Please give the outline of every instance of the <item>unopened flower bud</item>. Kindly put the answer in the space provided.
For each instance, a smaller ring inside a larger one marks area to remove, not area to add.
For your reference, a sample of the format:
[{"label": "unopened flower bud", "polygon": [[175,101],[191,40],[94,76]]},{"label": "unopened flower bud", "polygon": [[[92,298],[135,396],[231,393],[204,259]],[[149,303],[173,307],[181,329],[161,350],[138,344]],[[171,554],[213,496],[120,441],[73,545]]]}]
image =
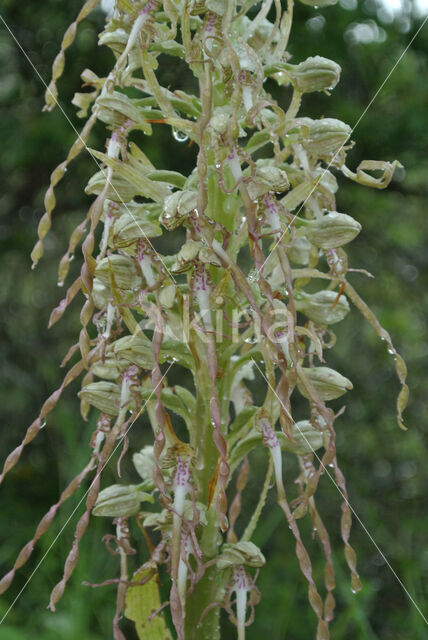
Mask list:
[{"label": "unopened flower bud", "polygon": [[218,558],[216,564],[218,569],[224,569],[235,566],[244,565],[256,568],[264,566],[266,561],[264,556],[258,547],[254,543],[247,541],[242,542],[232,543],[227,543],[223,545],[221,554]]},{"label": "unopened flower bud", "polygon": [[325,215],[316,219],[303,222],[303,229],[299,229],[299,233],[305,236],[315,246],[326,250],[336,248],[344,245],[350,242],[358,235],[361,230],[361,224],[350,216],[346,214],[330,211]]},{"label": "unopened flower bud", "polygon": [[294,297],[296,309],[302,312],[311,320],[317,324],[325,325],[334,324],[341,321],[346,316],[350,309],[347,299],[342,293],[336,303],[337,295],[335,291],[320,291],[314,294],[308,294],[302,291],[296,292]]},{"label": "unopened flower bud", "polygon": [[332,89],[336,86],[340,78],[341,68],[336,62],[320,56],[317,56],[309,58],[297,65],[293,66],[291,74],[294,79],[298,90],[302,93],[307,93]]},{"label": "unopened flower bud", "polygon": [[123,255],[115,254],[102,259],[97,265],[95,272],[95,276],[105,285],[109,288],[113,278],[116,288],[123,289],[131,290],[137,287],[141,284],[141,277],[137,270],[134,260],[130,257]]},{"label": "unopened flower bud", "polygon": [[[351,381],[333,369],[326,367],[313,367],[311,368],[303,368],[303,372],[315,388],[321,399],[326,401],[335,399],[343,395],[348,390],[353,388]],[[302,395],[309,399],[310,397],[299,379],[297,385]]]},{"label": "unopened flower bud", "polygon": [[299,122],[309,128],[309,137],[302,140],[302,144],[309,153],[318,156],[324,156],[334,154],[340,150],[345,144],[349,138],[352,132],[351,127],[339,120],[332,118],[326,118],[318,120],[313,120],[310,118],[300,118]]},{"label": "unopened flower bud", "polygon": [[116,416],[119,412],[120,390],[119,386],[115,383],[103,381],[99,381],[85,385],[78,394],[79,398],[84,400],[101,411],[111,416]]},{"label": "unopened flower bud", "polygon": [[130,485],[126,486],[115,484],[101,491],[98,497],[95,505],[92,511],[93,515],[98,516],[102,516],[116,518],[124,518],[134,516],[139,512],[141,501],[154,502],[153,497],[149,494],[142,491],[135,485]]}]

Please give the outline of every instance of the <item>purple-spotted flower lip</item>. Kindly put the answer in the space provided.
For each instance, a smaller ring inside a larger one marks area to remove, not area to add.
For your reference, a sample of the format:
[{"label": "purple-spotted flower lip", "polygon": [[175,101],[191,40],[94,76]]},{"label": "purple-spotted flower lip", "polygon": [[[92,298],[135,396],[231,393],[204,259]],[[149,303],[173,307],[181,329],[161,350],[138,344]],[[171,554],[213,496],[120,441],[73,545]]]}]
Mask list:
[{"label": "purple-spotted flower lip", "polygon": [[128,384],[132,382],[134,378],[138,375],[139,370],[138,366],[134,365],[131,365],[125,372],[123,376],[123,380],[127,382]]},{"label": "purple-spotted flower lip", "polygon": [[196,292],[201,291],[205,292],[209,290],[208,280],[206,271],[202,265],[197,265],[195,269],[194,286]]},{"label": "purple-spotted flower lip", "polygon": [[266,418],[262,418],[258,423],[258,425],[262,432],[263,441],[265,445],[269,448],[275,448],[280,446],[279,441],[277,437],[273,428],[270,423]]},{"label": "purple-spotted flower lip", "polygon": [[184,458],[179,457],[177,461],[176,471],[175,476],[175,486],[185,487],[188,483],[190,472],[190,458]]},{"label": "purple-spotted flower lip", "polygon": [[156,8],[158,4],[158,0],[148,0],[147,4],[144,7],[141,11],[140,10],[139,16],[143,16],[151,11]]}]

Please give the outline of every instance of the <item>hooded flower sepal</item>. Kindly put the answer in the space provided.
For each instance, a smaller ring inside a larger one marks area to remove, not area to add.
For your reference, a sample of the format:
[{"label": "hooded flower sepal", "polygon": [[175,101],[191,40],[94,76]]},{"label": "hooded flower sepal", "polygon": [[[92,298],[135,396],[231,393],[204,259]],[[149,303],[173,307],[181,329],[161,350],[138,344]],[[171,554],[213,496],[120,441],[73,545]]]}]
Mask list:
[{"label": "hooded flower sepal", "polygon": [[181,248],[175,259],[171,269],[172,273],[182,273],[192,268],[196,263],[211,264],[215,266],[221,266],[221,262],[212,249],[201,242],[192,240],[188,240]]},{"label": "hooded flower sepal", "polygon": [[334,5],[336,4],[338,0],[300,0],[303,4],[316,8],[322,8]]},{"label": "hooded flower sepal", "polygon": [[270,192],[275,192],[279,193],[289,190],[290,184],[286,172],[279,168],[269,164],[270,165],[265,165],[257,166],[254,176],[248,179],[247,186],[248,193],[251,199],[255,200]]},{"label": "hooded flower sepal", "polygon": [[331,118],[326,118],[315,120],[304,117],[297,120],[307,130],[308,134],[306,138],[302,138],[302,146],[312,155],[316,157],[330,157],[336,154],[342,149],[349,139],[352,133],[351,127],[345,123],[337,119]]},{"label": "hooded flower sepal", "polygon": [[197,191],[191,190],[185,190],[181,191],[176,191],[165,199],[163,210],[158,219],[167,230],[173,230],[182,225],[187,218],[189,214],[197,208],[197,200],[198,196]]},{"label": "hooded flower sepal", "polygon": [[293,79],[295,87],[302,93],[307,93],[331,90],[336,86],[340,78],[341,68],[339,64],[329,59],[319,56],[314,56],[307,59],[296,65],[289,65],[291,75]]},{"label": "hooded flower sepal", "polygon": [[235,543],[227,543],[223,545],[221,553],[217,560],[216,565],[218,569],[225,569],[236,566],[243,565],[254,568],[259,568],[265,565],[266,560],[259,548],[253,543],[249,541],[242,541]]},{"label": "hooded flower sepal", "polygon": [[152,473],[155,462],[154,455],[154,449],[153,445],[147,445],[140,450],[140,451],[133,454],[132,461],[137,472],[143,480],[142,487],[146,490],[153,490],[155,486]]},{"label": "hooded flower sepal", "polygon": [[117,416],[119,412],[120,393],[120,389],[118,385],[114,383],[105,381],[100,381],[86,384],[78,394],[78,397],[108,415],[113,416]]},{"label": "hooded flower sepal", "polygon": [[295,219],[298,226],[298,234],[304,237],[317,247],[326,250],[342,246],[350,242],[360,233],[361,229],[360,223],[350,216],[346,214],[330,210],[327,214],[313,220]]},{"label": "hooded flower sepal", "polygon": [[140,509],[140,502],[146,502],[153,503],[154,499],[152,495],[142,490],[139,485],[122,485],[116,484],[108,487],[100,492],[95,505],[92,511],[92,515],[116,518],[125,518],[137,515]]},{"label": "hooded flower sepal", "polygon": [[[157,531],[161,531],[164,536],[169,538],[171,533],[173,519],[173,515],[170,509],[164,509],[160,512],[153,512],[144,514],[143,526]],[[199,502],[194,502],[190,500],[184,500],[183,519],[192,522],[195,520],[195,511],[198,515],[197,524],[203,526],[207,526],[206,506]]]},{"label": "hooded flower sepal", "polygon": [[163,469],[170,469],[175,468],[180,460],[183,462],[191,462],[193,458],[195,453],[193,448],[189,445],[180,441],[178,441],[169,447],[164,455],[163,454],[161,465]]},{"label": "hooded flower sepal", "polygon": [[138,271],[134,260],[129,256],[117,254],[113,254],[104,258],[98,262],[95,271],[95,275],[98,280],[107,287],[110,288],[112,280],[118,289],[132,290],[141,285],[141,276]]},{"label": "hooded flower sepal", "polygon": [[342,321],[350,310],[349,304],[346,297],[342,293],[338,299],[336,291],[325,290],[313,294],[309,294],[302,291],[297,291],[294,295],[294,299],[296,310],[304,313],[310,320],[319,325],[330,325]]},{"label": "hooded flower sepal", "polygon": [[[333,369],[326,367],[314,367],[310,368],[301,368],[301,372],[310,382],[318,393],[321,399],[325,401],[336,399],[353,388],[351,381]],[[304,385],[300,376],[297,381],[297,386],[301,394],[310,400],[310,395]]]}]

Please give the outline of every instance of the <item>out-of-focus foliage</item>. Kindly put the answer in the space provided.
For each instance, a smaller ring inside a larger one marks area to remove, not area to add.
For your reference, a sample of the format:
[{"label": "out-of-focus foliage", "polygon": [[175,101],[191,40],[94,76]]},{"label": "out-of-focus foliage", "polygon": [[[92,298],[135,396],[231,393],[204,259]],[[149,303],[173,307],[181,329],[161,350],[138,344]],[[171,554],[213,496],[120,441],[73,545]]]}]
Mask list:
[{"label": "out-of-focus foliage", "polygon": [[[349,157],[355,168],[362,158],[400,160],[404,166],[386,192],[365,190],[342,179],[338,207],[360,221],[364,230],[348,249],[353,267],[365,268],[376,275],[375,281],[358,274],[349,277],[382,321],[408,362],[411,401],[406,414],[407,434],[397,430],[393,403],[398,389],[389,355],[356,312],[337,328],[338,344],[329,363],[353,379],[354,391],[347,396],[347,410],[338,427],[338,451],[348,483],[351,505],[364,525],[355,524],[352,536],[364,588],[357,596],[351,594],[339,539],[333,539],[338,576],[337,617],[332,630],[333,639],[409,640],[426,638],[426,625],[367,534],[371,535],[420,608],[426,611],[428,562],[426,541],[428,522],[423,506],[428,476],[423,431],[427,423],[426,388],[428,345],[425,311],[428,307],[426,202],[428,195],[426,150],[428,146],[427,23],[352,135],[358,144]],[[59,203],[44,258],[32,273],[29,256],[42,210],[42,199],[50,171],[63,158],[75,135],[61,110],[42,115],[44,86],[1,22],[0,27],[0,162],[3,180],[0,195],[1,297],[0,396],[2,411],[1,449],[4,454],[16,445],[46,395],[59,385],[61,373],[57,366],[76,333],[77,315],[69,314],[48,334],[46,327],[50,311],[63,294],[56,286],[56,265],[72,228],[82,219],[89,202],[82,189],[93,169],[87,156],[73,165],[58,192]],[[298,4],[290,49],[295,63],[314,53],[339,61],[343,76],[331,99],[318,94],[304,96],[304,115],[337,117],[354,125],[421,23],[406,10],[392,20],[381,2],[344,0],[323,11]],[[0,628],[0,640],[24,640],[30,637],[99,640],[110,637],[110,621],[114,607],[113,589],[93,590],[80,585],[82,579],[102,580],[108,572],[106,553],[97,554],[103,523],[95,524],[82,546],[80,566],[55,616],[45,610],[50,589],[58,581],[73,527],[64,530],[44,561],[44,555],[79,501],[77,497],[60,512],[62,520],[40,544],[31,565],[20,572],[14,588],[0,604],[1,617],[42,559],[41,566]],[[1,490],[2,569],[9,570],[10,559],[32,534],[36,522],[83,463],[91,427],[81,423],[72,385],[39,438],[29,447]],[[314,627],[292,545],[279,525],[281,513],[273,506],[259,527],[255,540],[270,561],[258,580],[263,599],[248,635],[250,639],[269,633],[272,640],[307,640]],[[0,12],[45,81],[49,81],[50,67],[65,29],[80,8],[80,1],[46,0],[36,5],[5,0]],[[69,100],[80,85],[79,72],[88,65],[102,76],[108,54],[97,48],[96,35],[104,16],[98,10],[80,27],[75,45],[67,52],[67,73],[59,83],[61,104],[74,126],[80,126]],[[189,167],[195,151],[180,144],[180,156],[170,157],[169,134],[161,130],[157,139],[147,139],[149,154],[158,164],[172,169]],[[336,519],[340,496],[328,477],[324,477],[323,508],[327,521]],[[166,71],[174,88],[188,80],[177,69]],[[250,481],[246,490],[256,503],[259,487]],[[266,465],[265,457],[251,459],[251,465]]]}]

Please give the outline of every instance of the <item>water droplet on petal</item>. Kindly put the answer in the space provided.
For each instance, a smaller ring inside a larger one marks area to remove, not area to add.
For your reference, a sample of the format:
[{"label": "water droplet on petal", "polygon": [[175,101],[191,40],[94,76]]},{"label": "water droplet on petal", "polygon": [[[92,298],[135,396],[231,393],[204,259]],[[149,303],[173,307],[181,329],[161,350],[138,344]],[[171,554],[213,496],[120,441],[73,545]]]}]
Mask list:
[{"label": "water droplet on petal", "polygon": [[64,283],[64,281],[60,280],[58,280],[57,285],[59,287],[63,287]]},{"label": "water droplet on petal", "polygon": [[172,129],[172,134],[175,140],[179,142],[184,142],[188,140],[189,136],[185,133],[181,131],[174,127]]},{"label": "water droplet on petal", "polygon": [[260,274],[256,267],[255,268],[251,270],[248,275],[248,280],[249,278],[250,282],[256,282],[259,280],[260,276]]}]

